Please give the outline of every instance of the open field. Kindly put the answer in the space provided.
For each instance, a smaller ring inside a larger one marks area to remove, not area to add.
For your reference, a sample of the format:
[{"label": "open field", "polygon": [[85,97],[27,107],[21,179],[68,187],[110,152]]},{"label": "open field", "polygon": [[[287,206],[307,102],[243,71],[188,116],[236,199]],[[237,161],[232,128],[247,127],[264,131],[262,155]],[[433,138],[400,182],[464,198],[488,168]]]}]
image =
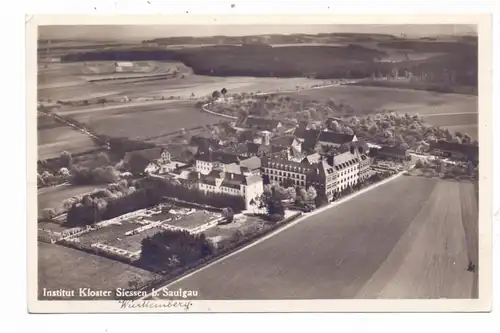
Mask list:
[{"label": "open field", "polygon": [[79,196],[92,191],[100,186],[94,185],[82,186],[64,185],[59,186],[42,188],[38,190],[38,211],[40,215],[44,208],[53,208],[57,211],[62,210],[62,204],[63,200],[76,196]]},{"label": "open field", "polygon": [[404,176],[344,203],[321,212],[262,242],[170,285],[169,288],[198,289],[202,299],[310,299],[365,298],[474,298],[474,274],[467,271],[469,252],[473,252],[474,241],[478,236],[473,226],[477,225],[477,210],[471,203],[475,193],[470,183],[408,176]]},{"label": "open field", "polygon": [[323,101],[332,99],[338,104],[342,103],[351,106],[360,114],[366,114],[383,110],[389,110],[400,113],[417,113],[423,116],[428,123],[438,126],[449,127],[451,131],[460,131],[468,134],[475,139],[477,135],[477,120],[478,104],[477,96],[469,95],[429,92],[416,90],[361,86],[337,86],[304,91],[285,94],[295,98],[303,98]]},{"label": "open field", "polygon": [[60,288],[78,290],[80,288],[90,287],[94,290],[114,290],[117,288],[129,288],[128,282],[132,280],[136,280],[144,282],[155,277],[155,274],[144,270],[102,257],[90,254],[77,250],[57,245],[38,242],[38,277],[39,299],[44,288],[56,290]]},{"label": "open field", "polygon": [[380,111],[384,109],[405,113],[417,112],[423,115],[437,113],[444,113],[477,112],[477,96],[454,94],[447,94],[404,89],[397,89],[381,87],[366,87],[346,85],[344,86],[337,86],[291,93],[288,94],[294,98],[304,98],[322,101],[333,99],[338,104],[342,103],[350,105],[356,110],[358,110],[362,113],[367,113],[375,111]]},{"label": "open field", "polygon": [[87,135],[69,126],[57,122],[51,117],[42,114],[38,116],[38,128],[37,132],[38,138],[38,159],[47,159],[57,157],[61,154],[62,151],[67,151],[73,154],[75,154],[87,151],[97,147],[94,141]]},{"label": "open field", "polygon": [[181,129],[218,123],[222,118],[201,111],[195,107],[193,101],[158,101],[158,103],[153,102],[133,103],[132,105],[122,104],[106,106],[101,110],[95,107],[80,109],[72,113],[66,113],[75,119],[86,124],[98,133],[107,135],[113,137],[123,137],[143,139],[177,131]]},{"label": "open field", "polygon": [[[193,74],[191,69],[180,62],[171,61],[165,62],[152,61],[124,62],[133,65],[129,68],[123,68],[121,72],[115,72],[115,62],[110,61],[94,62],[58,63],[40,65],[38,80],[38,98],[45,100],[87,100],[104,97],[109,98],[126,96],[130,98],[170,96],[178,96],[182,98],[189,98],[193,93],[195,97],[203,97],[209,95],[215,90],[220,90],[225,87],[230,92],[242,92],[273,91],[294,89],[298,85],[307,85],[319,83],[319,80],[303,78],[287,78],[279,79],[275,78],[237,77],[215,77]],[[171,75],[174,71],[178,73],[175,77]],[[114,78],[116,80],[104,80]]]}]

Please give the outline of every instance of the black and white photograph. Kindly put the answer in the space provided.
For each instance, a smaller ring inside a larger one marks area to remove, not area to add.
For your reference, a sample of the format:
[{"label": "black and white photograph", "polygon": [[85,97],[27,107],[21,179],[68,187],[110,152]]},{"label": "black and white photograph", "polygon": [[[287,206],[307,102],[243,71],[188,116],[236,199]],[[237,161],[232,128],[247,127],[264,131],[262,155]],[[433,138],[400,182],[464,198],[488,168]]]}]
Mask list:
[{"label": "black and white photograph", "polygon": [[[109,303],[111,311],[237,311],[225,301],[245,302],[245,311],[286,310],[288,302],[318,302],[318,306],[296,303],[293,310],[310,309],[330,311],[321,301],[364,300],[418,300],[479,301],[490,294],[490,284],[481,285],[481,274],[490,272],[490,262],[482,261],[480,254],[490,254],[489,241],[481,244],[492,221],[480,219],[481,204],[489,202],[491,194],[480,191],[490,175],[482,165],[490,134],[485,134],[480,118],[491,113],[488,103],[481,107],[480,74],[481,62],[479,22],[386,24],[336,23],[327,24],[150,24],[45,24],[37,26],[35,51],[36,111],[28,111],[34,124],[32,169],[37,181],[29,190],[34,198],[33,219],[27,222],[34,235],[29,260],[34,272],[30,300],[36,303],[36,313],[55,304]],[[255,301],[273,301],[273,307],[259,306]]]}]

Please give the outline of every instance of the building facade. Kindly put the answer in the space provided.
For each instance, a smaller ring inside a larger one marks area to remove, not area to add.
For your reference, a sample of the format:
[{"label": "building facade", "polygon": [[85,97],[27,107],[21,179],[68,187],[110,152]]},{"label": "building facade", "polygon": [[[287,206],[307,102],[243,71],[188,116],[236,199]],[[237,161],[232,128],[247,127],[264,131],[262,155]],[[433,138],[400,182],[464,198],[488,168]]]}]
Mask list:
[{"label": "building facade", "polygon": [[289,181],[297,186],[306,186],[307,176],[313,169],[312,166],[303,164],[299,162],[295,162],[284,159],[278,159],[267,157],[262,158],[262,173],[268,178],[270,183],[281,184],[286,183],[284,182]]},{"label": "building facade", "polygon": [[371,164],[371,158],[358,150],[353,149],[333,156],[321,156],[318,154],[314,154],[307,157],[301,162],[297,162],[280,159],[266,158],[262,159],[262,172],[268,178],[270,183],[277,183],[282,185],[286,183],[305,187],[314,186],[317,192],[323,194],[330,202],[335,197],[336,193],[341,192],[353,186],[366,179],[370,176]]},{"label": "building facade", "polygon": [[262,195],[264,190],[262,178],[258,175],[250,175],[246,176],[244,175],[224,172],[215,170],[206,175],[199,174],[198,188],[202,191],[210,193],[218,193],[235,196],[239,196],[244,198],[246,210],[251,209],[252,203],[258,201],[258,198]]}]

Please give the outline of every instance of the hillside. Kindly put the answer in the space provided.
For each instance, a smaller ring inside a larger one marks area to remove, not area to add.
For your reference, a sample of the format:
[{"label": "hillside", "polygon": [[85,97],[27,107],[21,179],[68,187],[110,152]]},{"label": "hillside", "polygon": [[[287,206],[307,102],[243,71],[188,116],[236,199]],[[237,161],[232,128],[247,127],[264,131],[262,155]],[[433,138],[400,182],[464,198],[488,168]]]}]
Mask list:
[{"label": "hillside", "polygon": [[[419,81],[444,84],[452,86],[477,86],[477,37],[444,37],[428,39],[405,39],[388,35],[362,34],[324,34],[312,35],[298,34],[296,35],[273,35],[230,37],[224,36],[202,37],[175,37],[145,41],[141,44],[116,46],[108,45],[87,50],[80,48],[72,53],[65,52],[62,57],[62,62],[115,60],[138,61],[179,61],[192,68],[195,74],[214,76],[290,77],[312,77],[320,79],[331,79],[346,78],[350,79],[379,78],[410,75]],[[439,91],[457,91],[440,85]]]}]

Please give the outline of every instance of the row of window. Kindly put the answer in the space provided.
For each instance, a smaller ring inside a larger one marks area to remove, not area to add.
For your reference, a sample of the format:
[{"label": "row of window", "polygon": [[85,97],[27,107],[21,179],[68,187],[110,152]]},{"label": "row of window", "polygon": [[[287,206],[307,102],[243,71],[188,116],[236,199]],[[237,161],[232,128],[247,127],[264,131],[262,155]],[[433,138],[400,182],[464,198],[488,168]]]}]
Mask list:
[{"label": "row of window", "polygon": [[[287,177],[282,177],[270,175],[269,177],[270,181],[274,181],[281,182],[285,180],[286,178]],[[290,180],[294,183],[292,184],[298,185],[305,186],[305,181],[292,179]]]},{"label": "row of window", "polygon": [[282,164],[274,162],[270,162],[268,165],[269,168],[274,169],[279,169],[292,172],[299,173],[303,173],[307,172],[307,169],[296,166],[292,166],[284,164]]},{"label": "row of window", "polygon": [[275,175],[282,176],[294,179],[300,179],[304,180],[305,179],[305,175],[301,175],[288,172],[280,171],[271,169],[267,169],[268,173],[271,175]]},{"label": "row of window", "polygon": [[[223,192],[231,194],[240,194],[240,190],[238,189],[236,189],[224,187],[220,186],[222,187],[219,187],[221,192]],[[218,188],[216,186],[205,184],[202,183],[201,186],[202,189],[206,189],[213,192],[217,191]]]}]

